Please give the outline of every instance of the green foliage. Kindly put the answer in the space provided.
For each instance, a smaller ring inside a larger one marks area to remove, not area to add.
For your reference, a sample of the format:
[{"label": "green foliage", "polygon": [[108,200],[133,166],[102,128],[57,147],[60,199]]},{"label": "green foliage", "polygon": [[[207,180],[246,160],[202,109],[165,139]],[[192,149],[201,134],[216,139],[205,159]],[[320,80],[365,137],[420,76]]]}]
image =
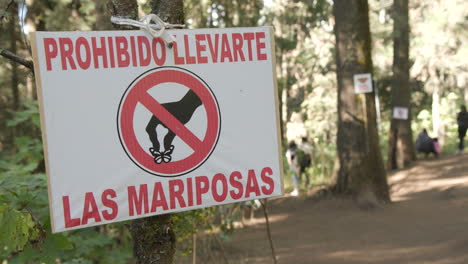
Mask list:
[{"label": "green foliage", "polygon": [[7,120],[6,124],[8,127],[12,127],[20,125],[31,125],[37,128],[40,128],[40,119],[37,102],[30,99],[25,99],[23,105],[25,109],[21,111],[16,112],[14,118],[10,120]]},{"label": "green foliage", "polygon": [[[328,183],[332,172],[336,154],[336,129],[337,117],[333,22],[331,16],[331,0],[275,1],[264,7],[264,1],[234,0],[198,1],[184,1],[188,26],[194,28],[212,27],[274,25],[278,60],[278,84],[280,97],[286,92],[286,115],[283,119],[288,125],[288,140],[297,139],[306,135],[313,146],[312,165],[308,170],[313,185]],[[0,59],[0,104],[2,108],[0,112],[0,241],[0,262],[6,260],[10,263],[64,263],[68,264],[109,263],[132,263],[131,238],[124,222],[51,235],[47,191],[47,186],[40,133],[40,121],[37,102],[27,97],[33,97],[26,79],[31,77],[23,67],[19,68],[19,81],[18,88],[23,104],[17,112],[8,107],[12,105],[11,62]],[[468,78],[465,61],[468,54],[467,37],[466,0],[429,1],[415,0],[411,5],[411,78],[414,137],[423,128],[428,128],[433,135],[432,94],[435,86],[440,88],[440,102],[441,136],[445,138],[444,151],[452,152],[456,141],[456,127],[455,116],[459,106],[464,100]],[[370,18],[373,41],[374,76],[378,84],[381,102],[382,122],[379,130],[382,154],[386,158],[386,152],[390,118],[390,88],[392,75],[393,37],[392,6],[385,1],[370,0]],[[94,28],[99,16],[104,15],[96,9],[100,1],[49,0],[45,1],[33,1],[28,8],[28,19],[40,30],[88,30]],[[214,231],[225,240],[229,240],[235,221],[239,220],[239,203],[176,214],[173,218],[180,252],[188,254],[192,247],[186,243],[197,231]],[[27,43],[20,43],[21,30],[17,27],[18,54],[28,58]],[[10,10],[0,25],[1,32],[7,32],[9,22],[16,14]],[[10,34],[0,34],[0,44],[6,48],[10,47]],[[150,12],[148,1],[139,1],[145,14]],[[291,177],[285,176],[285,186],[291,186]],[[288,173],[286,161],[284,167]]]},{"label": "green foliage", "polygon": [[275,39],[275,43],[277,47],[283,51],[290,51],[295,49],[297,45],[297,39],[293,38],[286,38],[279,36],[278,35]]},{"label": "green foliage", "polygon": [[2,235],[0,239],[0,258],[4,258],[8,256],[10,252],[16,252],[24,249],[28,242],[38,239],[39,233],[35,227],[35,223],[32,218],[31,214],[27,212],[21,212],[11,208],[6,204],[0,204],[0,232]]},{"label": "green foliage", "polygon": [[32,7],[30,8],[30,12],[42,19],[44,24],[46,25],[46,29],[52,31],[56,31],[63,30],[61,31],[82,30],[90,30],[92,25],[97,20],[95,16],[91,15],[94,11],[95,5],[95,1],[87,0],[82,1],[64,0],[50,0],[47,5],[41,4],[40,1],[34,1]]},{"label": "green foliage", "polygon": [[312,185],[318,185],[329,184],[333,173],[334,165],[336,154],[336,146],[333,144],[320,144],[320,140],[314,147],[314,153],[311,166],[309,170],[309,173]]},{"label": "green foliage", "polygon": [[[457,127],[456,116],[459,111],[459,107],[464,99],[454,92],[449,92],[446,96],[441,99],[440,109],[441,126],[443,129],[438,131],[443,134],[443,139],[439,139],[444,151],[453,153],[455,150],[454,146],[458,136]],[[416,138],[417,134],[425,128],[428,130],[430,135],[434,137],[435,133],[433,130],[433,117],[432,112],[428,109],[422,109],[417,115],[415,122],[413,122],[412,127],[413,131],[415,131],[414,137]],[[445,147],[446,143],[448,145]]]},{"label": "green foliage", "polygon": [[198,232],[207,228],[212,228],[208,225],[210,225],[211,217],[215,212],[217,208],[212,207],[203,209],[184,212],[173,215],[174,226],[176,233],[177,240],[180,242],[189,238],[194,234]]},{"label": "green foliage", "polygon": [[[0,260],[8,259],[8,263],[54,263],[58,258],[62,263],[77,264],[100,263],[128,263],[132,260],[131,241],[130,235],[124,223],[111,224],[94,228],[89,228],[57,234],[51,234],[47,192],[47,182],[43,164],[43,153],[42,144],[37,135],[18,135],[15,139],[15,149],[0,155],[0,233],[2,234],[0,242]],[[229,213],[231,207],[214,207],[175,214],[173,218],[177,240],[181,245],[180,252],[190,254],[191,247],[184,244],[192,235],[200,230],[214,230],[217,226],[221,228],[222,237],[229,239],[228,235],[233,229],[233,223],[237,218]],[[24,110],[16,112],[14,118],[7,121],[9,127],[29,126],[34,125],[31,129],[39,129],[40,124],[37,103],[32,101],[25,101]],[[215,218],[224,219],[217,223]]]},{"label": "green foliage", "polygon": [[184,212],[173,215],[172,219],[174,223],[174,228],[176,232],[179,253],[184,256],[192,253],[192,247],[191,243],[192,235],[202,232],[214,232],[216,236],[218,236],[225,241],[231,240],[231,236],[235,229],[234,223],[240,219],[240,204],[231,204],[229,205],[225,205]]},{"label": "green foliage", "polygon": [[186,14],[188,26],[192,28],[221,27],[257,26],[259,24],[261,17],[260,15],[263,8],[263,0],[215,0],[211,1],[203,0],[201,1],[184,1],[184,7]]},{"label": "green foliage", "polygon": [[[47,196],[45,175],[36,171],[42,159],[42,148],[41,141],[27,136],[20,136],[15,139],[16,150],[10,153],[6,152],[1,155],[0,164],[0,204],[3,204],[1,212],[0,223],[3,245],[2,258],[22,250],[30,244],[42,239],[40,236],[43,232],[41,223],[36,220],[36,215],[42,217],[47,217],[48,212],[42,208],[47,207]],[[7,121],[8,126],[18,126],[30,120],[38,120],[38,113],[34,103],[27,102],[25,106],[25,110],[17,112],[12,120]],[[38,128],[39,122],[31,122]]]},{"label": "green foliage", "polygon": [[[50,234],[50,220],[47,193],[47,182],[43,164],[43,152],[41,140],[35,136],[18,134],[15,140],[15,148],[9,152],[5,152],[0,155],[0,234],[0,260],[8,259],[8,263],[55,263],[58,258],[63,263],[127,263],[131,257],[130,237],[128,232],[123,224],[114,224],[99,228],[93,228],[56,234]],[[13,119],[6,121],[10,127],[31,126],[39,131],[39,118],[36,101],[25,101],[24,110],[16,112]]]},{"label": "green foliage", "polygon": [[34,244],[30,244],[24,248],[23,252],[18,252],[19,254],[13,256],[9,259],[9,263],[54,263],[57,259],[61,257],[63,251],[69,250],[73,248],[73,246],[66,237],[62,234],[47,234],[47,238],[40,243]]}]

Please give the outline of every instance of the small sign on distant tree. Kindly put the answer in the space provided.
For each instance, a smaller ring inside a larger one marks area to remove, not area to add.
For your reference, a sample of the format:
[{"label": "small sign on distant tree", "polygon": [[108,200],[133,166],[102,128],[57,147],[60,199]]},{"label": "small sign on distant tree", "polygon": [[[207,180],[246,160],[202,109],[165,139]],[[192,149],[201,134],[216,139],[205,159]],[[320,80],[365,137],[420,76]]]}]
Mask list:
[{"label": "small sign on distant tree", "polygon": [[142,31],[58,32],[37,32],[33,34],[32,43],[39,99],[49,187],[49,197],[53,232],[57,232],[161,214],[197,209],[211,206],[281,195],[283,191],[278,104],[275,75],[274,35],[269,27],[252,28],[180,30],[168,31],[176,40],[171,48],[160,38],[154,38]]},{"label": "small sign on distant tree", "polygon": [[355,74],[354,77],[354,89],[356,94],[367,93],[373,92],[372,91],[372,77],[370,73],[366,73],[362,74]]},{"label": "small sign on distant tree", "polygon": [[394,107],[393,110],[393,118],[396,119],[403,120],[407,120],[408,118],[408,108],[404,107]]}]

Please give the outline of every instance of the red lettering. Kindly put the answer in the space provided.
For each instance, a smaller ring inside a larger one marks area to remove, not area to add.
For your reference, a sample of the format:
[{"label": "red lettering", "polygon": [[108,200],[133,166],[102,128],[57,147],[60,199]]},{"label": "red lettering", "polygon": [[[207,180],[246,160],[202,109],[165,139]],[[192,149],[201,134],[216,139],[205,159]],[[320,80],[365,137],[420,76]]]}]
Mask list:
[{"label": "red lettering", "polygon": [[[79,65],[81,69],[88,69],[91,63],[91,52],[89,44],[85,38],[83,37],[79,37],[76,41],[76,57]],[[81,53],[82,52],[82,48],[84,48],[85,52],[84,57],[84,61]]]},{"label": "red lettering", "polygon": [[135,42],[135,38],[136,37],[132,36],[130,38],[130,43],[132,58],[132,64],[135,68],[137,66],[136,53]]},{"label": "red lettering", "polygon": [[59,38],[59,42],[61,58],[62,68],[63,70],[67,70],[67,59],[70,64],[71,69],[76,69],[76,66],[72,56],[73,52],[73,44],[70,38]]},{"label": "red lettering", "polygon": [[115,219],[118,213],[118,204],[114,201],[108,198],[108,195],[110,198],[114,198],[117,196],[115,191],[112,189],[107,189],[102,193],[101,198],[102,204],[112,210],[109,213],[108,210],[106,210],[102,211],[103,218],[106,220],[111,220]]},{"label": "red lettering", "polygon": [[[212,180],[212,191],[213,197],[215,201],[220,202],[224,201],[226,198],[228,193],[228,189],[227,182],[225,175],[219,173],[215,175]],[[218,192],[218,182],[221,181],[222,191],[222,192],[220,195]]]},{"label": "red lettering", "polygon": [[190,49],[188,35],[184,35],[184,46],[185,50],[186,64],[195,64],[196,62],[196,60],[195,56],[191,56],[190,53]]},{"label": "red lettering", "polygon": [[244,33],[243,35],[245,40],[247,41],[248,49],[247,49],[248,51],[249,61],[251,61],[253,60],[252,49],[252,40],[255,38],[254,33]]},{"label": "red lettering", "polygon": [[238,190],[236,193],[234,190],[229,191],[231,192],[230,193],[231,198],[236,200],[241,198],[243,194],[243,186],[241,182],[240,181],[238,181],[242,179],[242,175],[239,171],[235,171],[231,173],[229,183],[230,181],[230,185]]},{"label": "red lettering", "polygon": [[145,214],[149,212],[148,197],[147,185],[145,184],[141,184],[140,187],[139,191],[139,195],[138,196],[136,190],[135,186],[131,186],[127,188],[128,193],[129,211],[129,216],[134,216],[135,214],[135,208],[136,210],[136,214],[138,215],[142,214],[142,210],[144,206],[144,212]]},{"label": "red lettering", "polygon": [[185,64],[185,62],[184,57],[180,57],[178,54],[178,47],[177,42],[174,41],[173,44],[174,60],[174,62],[176,65]]},{"label": "red lettering", "polygon": [[119,37],[115,37],[116,47],[117,59],[117,63],[118,67],[128,67],[130,64],[130,56],[128,52],[128,42],[126,38],[125,37],[117,36]]},{"label": "red lettering", "polygon": [[202,56],[202,52],[206,51],[206,47],[204,43],[203,45],[201,42],[206,40],[205,35],[201,34],[197,34],[195,35],[196,41],[197,58],[197,62],[200,64],[206,63],[208,62],[208,58],[206,56]]},{"label": "red lettering", "polygon": [[[152,48],[153,58],[155,62],[158,66],[160,66],[164,64],[166,60],[166,51],[164,41],[160,38],[153,38],[152,43]],[[158,57],[159,52],[157,52],[157,47],[159,43],[161,56]]]},{"label": "red lettering", "polygon": [[138,36],[137,39],[138,51],[139,56],[140,66],[144,67],[149,65],[151,60],[150,57],[150,44],[148,38],[144,36]]},{"label": "red lettering", "polygon": [[[186,206],[184,199],[182,195],[184,191],[184,185],[182,180],[172,180],[170,181],[169,181],[170,201],[170,206],[171,210],[176,208],[176,203],[175,201],[177,200],[181,208],[187,207]],[[177,186],[177,191],[176,189]]]},{"label": "red lettering", "polygon": [[44,45],[46,61],[46,66],[48,71],[51,71],[52,69],[52,65],[51,61],[53,57],[54,58],[57,57],[58,53],[57,45],[56,41],[52,38],[44,38],[43,41],[44,41]]},{"label": "red lettering", "polygon": [[193,187],[192,178],[187,178],[187,183],[188,199],[188,206],[192,206],[194,205],[193,196]]},{"label": "red lettering", "polygon": [[93,55],[94,65],[95,68],[99,68],[99,57],[102,57],[103,66],[104,68],[108,68],[107,53],[105,41],[105,38],[103,37],[100,38],[101,46],[100,48],[97,47],[96,38],[94,37],[91,38],[92,44]]},{"label": "red lettering", "polygon": [[245,193],[245,197],[248,198],[249,198],[251,193],[254,192],[256,196],[258,196],[260,195],[260,191],[256,177],[255,172],[252,168],[248,173],[247,184]]},{"label": "red lettering", "polygon": [[[256,35],[256,40],[257,54],[257,58],[259,61],[262,60],[267,60],[267,56],[265,53],[261,53],[261,50],[265,48],[266,48],[265,40],[266,36],[265,37],[265,32],[257,32]],[[260,41],[263,40],[263,42]]]},{"label": "red lettering", "polygon": [[112,38],[113,37],[108,37],[108,42],[110,58],[110,62],[111,68],[114,68],[115,66],[114,49]]},{"label": "red lettering", "polygon": [[85,195],[85,200],[84,204],[82,220],[82,224],[85,225],[87,224],[90,218],[94,218],[95,223],[96,222],[100,222],[102,220],[101,219],[97,205],[92,192],[87,192]]},{"label": "red lettering", "polygon": [[270,167],[266,167],[262,169],[261,174],[261,180],[270,187],[268,189],[266,186],[262,186],[261,189],[264,195],[269,195],[273,193],[274,189],[274,184],[273,179],[268,176],[270,176],[274,173]]},{"label": "red lettering", "polygon": [[227,34],[222,34],[222,41],[221,58],[221,62],[224,62],[226,58],[227,59],[231,62],[233,61],[230,45],[228,39]]},{"label": "red lettering", "polygon": [[157,211],[157,207],[162,207],[162,210],[168,210],[168,207],[165,195],[161,182],[156,182],[154,186],[152,201],[151,212],[155,212]]},{"label": "red lettering", "polygon": [[245,61],[245,59],[244,54],[242,49],[243,47],[243,42],[242,35],[239,33],[234,33],[232,34],[233,42],[233,47],[234,57],[234,61],[239,61],[238,58],[239,55],[241,61]]},{"label": "red lettering", "polygon": [[[195,178],[195,186],[197,198],[196,199],[196,203],[197,205],[201,205],[202,203],[202,195],[208,192],[209,190],[209,182],[208,177],[204,176],[200,176]],[[203,187],[202,185],[203,183]]]},{"label": "red lettering", "polygon": [[215,37],[214,46],[212,42],[211,35],[209,34],[207,34],[208,45],[210,50],[212,60],[215,64],[218,60],[218,55],[219,39],[219,35],[217,34],[215,34]]},{"label": "red lettering", "polygon": [[64,211],[64,213],[65,227],[68,228],[75,227],[81,225],[80,220],[80,218],[73,218],[72,220],[70,213],[70,207],[69,196],[63,196],[62,199]]}]

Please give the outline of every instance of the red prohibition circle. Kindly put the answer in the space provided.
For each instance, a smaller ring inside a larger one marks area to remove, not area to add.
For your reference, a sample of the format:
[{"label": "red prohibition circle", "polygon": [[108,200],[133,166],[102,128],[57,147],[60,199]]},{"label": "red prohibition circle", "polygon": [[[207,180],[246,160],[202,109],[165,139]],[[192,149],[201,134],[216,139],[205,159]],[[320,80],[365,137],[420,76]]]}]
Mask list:
[{"label": "red prohibition circle", "polygon": [[[127,89],[121,100],[117,118],[119,137],[122,145],[129,158],[139,167],[149,173],[159,176],[179,176],[187,173],[197,168],[204,163],[214,149],[218,139],[220,130],[220,116],[219,109],[216,98],[207,84],[196,75],[184,69],[173,67],[162,67],[148,71],[136,79]],[[193,153],[185,158],[181,160],[157,164],[154,159],[141,145],[137,139],[133,125],[136,106],[140,103],[161,121],[167,128],[171,130],[193,149]],[[184,86],[192,90],[201,100],[207,115],[207,128],[203,140],[197,137],[172,115],[154,98],[147,91],[159,84],[176,83]]]}]

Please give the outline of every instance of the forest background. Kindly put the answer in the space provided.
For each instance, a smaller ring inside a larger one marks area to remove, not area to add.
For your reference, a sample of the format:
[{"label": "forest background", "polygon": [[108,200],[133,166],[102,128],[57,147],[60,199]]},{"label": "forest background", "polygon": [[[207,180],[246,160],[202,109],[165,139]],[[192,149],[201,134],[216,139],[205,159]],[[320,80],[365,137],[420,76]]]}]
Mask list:
[{"label": "forest background", "polygon": [[[313,185],[328,184],[333,172],[337,148],[337,83],[336,78],[334,20],[331,0],[286,1],[240,0],[185,0],[184,5],[187,28],[231,27],[272,25],[275,29],[278,89],[284,147],[288,141],[307,137],[313,146],[313,166],[309,169]],[[8,259],[10,263],[40,262],[50,263],[58,259],[63,263],[128,263],[132,261],[131,237],[125,222],[59,234],[50,234],[46,180],[44,170],[40,126],[34,77],[31,69],[4,57],[0,57],[0,223],[0,259]],[[410,73],[412,129],[414,137],[423,128],[427,128],[431,137],[438,137],[445,152],[455,152],[456,138],[456,114],[461,104],[468,102],[468,69],[465,61],[468,56],[468,2],[461,0],[411,0],[409,6],[410,20]],[[111,30],[106,0],[0,0],[0,48],[3,55],[7,51],[31,61],[29,31]],[[372,38],[372,57],[374,65],[374,79],[378,96],[378,125],[381,152],[386,159],[391,117],[391,96],[393,49],[393,0],[369,0],[369,19]],[[240,219],[238,204],[173,215],[180,254],[190,253],[191,245],[185,242],[197,231],[209,230],[221,239],[228,239],[234,227],[233,223]],[[138,0],[140,16],[151,12],[149,1]],[[286,187],[290,186],[289,177],[285,177]]]}]

